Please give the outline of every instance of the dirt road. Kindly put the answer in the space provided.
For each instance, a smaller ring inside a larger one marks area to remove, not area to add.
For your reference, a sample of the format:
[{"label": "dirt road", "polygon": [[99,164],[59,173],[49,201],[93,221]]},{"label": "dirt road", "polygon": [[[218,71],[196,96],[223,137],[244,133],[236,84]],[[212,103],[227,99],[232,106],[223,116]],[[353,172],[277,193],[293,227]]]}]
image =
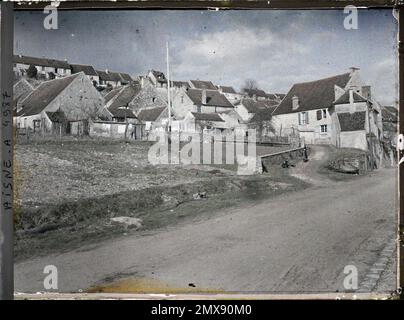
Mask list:
[{"label": "dirt road", "polygon": [[[22,262],[15,266],[16,290],[28,292],[45,291],[43,287],[43,270],[46,265],[55,265],[58,269],[59,292],[75,292],[123,278],[143,279],[145,283],[158,282],[173,288],[189,288],[190,283],[194,288],[230,291],[311,292],[343,290],[344,266],[353,265],[358,271],[360,288],[377,289],[379,277],[393,253],[391,249],[395,230],[395,170],[382,169],[364,177],[350,181],[324,185],[317,185],[303,191],[286,194],[251,205],[227,210],[219,213],[212,219],[177,226],[140,236],[129,236],[65,253]],[[390,283],[383,283],[383,289],[394,289],[394,276],[386,277]]]}]

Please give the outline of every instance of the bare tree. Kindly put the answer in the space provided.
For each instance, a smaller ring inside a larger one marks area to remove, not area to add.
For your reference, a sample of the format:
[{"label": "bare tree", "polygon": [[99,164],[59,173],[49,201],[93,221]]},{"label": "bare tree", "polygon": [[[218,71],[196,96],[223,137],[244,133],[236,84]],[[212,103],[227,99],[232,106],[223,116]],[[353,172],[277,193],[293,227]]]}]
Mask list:
[{"label": "bare tree", "polygon": [[37,70],[35,66],[34,65],[30,65],[27,71],[27,76],[30,78],[37,78]]},{"label": "bare tree", "polygon": [[242,88],[242,90],[243,92],[247,90],[254,90],[258,89],[258,84],[256,80],[249,78],[250,79],[246,79]]}]

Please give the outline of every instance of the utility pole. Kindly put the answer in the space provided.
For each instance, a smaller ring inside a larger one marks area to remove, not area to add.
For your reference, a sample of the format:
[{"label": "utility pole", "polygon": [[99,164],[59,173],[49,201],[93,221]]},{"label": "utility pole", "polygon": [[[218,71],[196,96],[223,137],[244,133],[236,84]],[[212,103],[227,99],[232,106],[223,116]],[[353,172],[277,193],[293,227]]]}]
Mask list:
[{"label": "utility pole", "polygon": [[1,2],[0,7],[0,103],[1,107],[0,134],[0,152],[1,156],[0,169],[1,174],[0,193],[0,300],[12,300],[14,295],[14,287],[13,230],[14,226],[13,213],[13,108],[12,104],[13,100],[13,36],[14,30],[13,2]]},{"label": "utility pole", "polygon": [[167,40],[166,47],[167,55],[166,59],[167,65],[167,89],[168,107],[168,132],[171,133],[171,102],[170,83],[170,77],[169,58],[169,44]]}]

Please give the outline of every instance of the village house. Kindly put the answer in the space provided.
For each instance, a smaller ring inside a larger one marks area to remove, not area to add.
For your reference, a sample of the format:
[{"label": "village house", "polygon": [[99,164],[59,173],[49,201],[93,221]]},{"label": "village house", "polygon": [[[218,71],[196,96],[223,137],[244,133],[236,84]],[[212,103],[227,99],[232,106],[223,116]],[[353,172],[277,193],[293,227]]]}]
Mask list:
[{"label": "village house", "polygon": [[105,101],[105,106],[101,112],[101,116],[105,119],[120,122],[131,122],[137,119],[133,111],[130,107],[132,100],[136,97],[140,90],[140,87],[136,85],[127,85],[122,87],[117,88],[111,91],[104,97]]},{"label": "village house", "polygon": [[215,113],[188,112],[188,113],[185,117],[182,122],[182,126],[181,131],[189,133],[200,133],[204,132],[204,133],[208,132],[213,134],[220,133],[224,132],[227,128],[223,119],[219,114]]},{"label": "village house", "polygon": [[219,92],[223,94],[232,104],[234,104],[241,100],[241,99],[243,95],[236,92],[233,87],[229,86],[218,86],[218,88]]},{"label": "village house", "polygon": [[373,148],[377,148],[382,130],[381,123],[380,107],[371,96],[369,86],[363,85],[358,68],[351,68],[350,72],[335,76],[313,81],[293,85],[289,92],[272,114],[273,118],[273,124],[278,135],[287,135],[291,133],[298,133],[304,140],[306,144],[329,144],[341,147],[357,148],[368,151]]},{"label": "village house", "polygon": [[153,108],[167,107],[168,103],[167,102],[167,88],[155,86],[150,79],[146,78],[143,81],[143,85],[140,85],[140,89],[138,93],[132,100],[129,105],[132,110],[133,110],[135,114],[138,114],[140,110],[144,109]]},{"label": "village house", "polygon": [[34,132],[39,132],[45,134],[53,133],[62,134],[80,134],[88,132],[88,124],[89,120],[94,119],[99,111],[104,105],[104,99],[96,89],[86,75],[82,71],[80,73],[58,79],[43,82],[24,99],[21,103],[21,107],[16,116],[15,121],[16,126]]},{"label": "village house", "polygon": [[122,79],[119,73],[115,72],[112,72],[108,70],[104,71],[96,70],[98,71],[96,71],[99,77],[99,85],[102,86],[111,86],[109,87],[115,88],[122,85],[123,80]]},{"label": "village house", "polygon": [[91,82],[96,84],[97,85],[98,85],[100,81],[99,76],[96,71],[93,67],[89,65],[75,64],[71,64],[71,74],[74,74],[82,72],[88,77]]},{"label": "village house", "polygon": [[150,131],[156,128],[161,128],[165,129],[167,127],[168,119],[168,108],[166,107],[157,107],[155,108],[149,108],[140,110],[140,111],[137,116],[140,121],[145,124],[145,129],[146,131]]},{"label": "village house", "polygon": [[279,102],[272,100],[255,100],[251,98],[243,98],[235,104],[234,107],[236,111],[240,116],[243,121],[247,122],[251,119],[261,110],[268,110],[269,114],[271,114],[279,104]]},{"label": "village house", "polygon": [[197,89],[179,89],[173,92],[172,97],[172,109],[174,113],[178,120],[183,119],[189,112],[210,113],[217,113],[234,109],[233,105],[230,102],[226,97],[217,90]]},{"label": "village house", "polygon": [[[147,76],[142,78],[143,81],[150,81],[151,85],[152,83],[155,88],[167,88],[167,80],[163,72],[154,70],[150,70],[152,71],[149,71]],[[142,86],[143,88],[143,84],[142,82]]]},{"label": "village house", "polygon": [[382,145],[383,135],[381,112],[380,107],[376,101],[371,100],[370,87],[365,85],[359,93],[354,88],[350,88],[340,97],[334,103],[334,108],[331,108],[331,117],[333,121],[332,133],[335,137],[336,146],[343,148],[354,148],[369,151],[373,162],[377,168],[383,159]]},{"label": "village house", "polygon": [[19,55],[14,55],[13,62],[14,72],[16,77],[20,77],[27,76],[27,72],[30,66],[34,66],[37,70],[37,77],[42,78],[47,80],[67,76],[71,74],[71,68],[69,64],[66,60],[58,60],[45,58],[41,58]]},{"label": "village house", "polygon": [[284,96],[285,95],[279,94],[273,94],[267,93],[263,90],[259,89],[243,89],[243,97],[248,98],[252,98],[252,99],[260,101],[265,100],[272,100],[280,102]]}]

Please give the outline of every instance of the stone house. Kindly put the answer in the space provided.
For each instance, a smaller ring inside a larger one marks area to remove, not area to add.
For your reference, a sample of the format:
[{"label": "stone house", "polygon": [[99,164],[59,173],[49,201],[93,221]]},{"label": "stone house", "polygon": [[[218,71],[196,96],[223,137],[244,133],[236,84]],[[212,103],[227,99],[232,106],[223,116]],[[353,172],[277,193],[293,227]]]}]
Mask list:
[{"label": "stone house", "polygon": [[182,89],[173,90],[172,99],[172,107],[173,113],[178,120],[183,119],[189,112],[210,113],[217,113],[234,109],[234,107],[228,99],[222,94],[218,90],[196,89],[186,89],[182,88]]},{"label": "stone house", "polygon": [[233,87],[229,86],[218,86],[218,88],[219,92],[223,94],[233,105],[242,99],[243,95],[239,93],[236,92]]},{"label": "stone house", "polygon": [[96,71],[99,77],[99,85],[104,86],[110,86],[113,88],[117,88],[115,87],[121,86],[123,81],[119,73],[115,72],[112,72],[108,70],[104,71],[98,70]]},{"label": "stone house", "polygon": [[71,74],[74,74],[82,72],[88,77],[91,82],[96,84],[97,86],[100,82],[100,80],[99,76],[96,71],[93,67],[89,65],[75,64],[71,64]]},{"label": "stone house", "polygon": [[128,85],[111,90],[104,98],[105,102],[105,105],[101,114],[109,120],[113,120],[114,117],[118,122],[125,118],[125,114],[127,119],[132,119],[136,118],[136,117],[131,107],[131,104],[134,98],[139,94],[140,90],[140,86],[134,84],[132,85]]},{"label": "stone house", "polygon": [[188,113],[182,121],[183,125],[182,126],[181,131],[189,133],[200,133],[204,132],[215,133],[220,133],[224,132],[227,128],[223,119],[219,114],[215,113],[188,112]]},{"label": "stone house", "polygon": [[150,131],[157,128],[161,128],[166,129],[168,121],[168,108],[164,106],[163,107],[149,108],[144,109],[140,110],[138,114],[137,115],[138,119],[145,125],[145,129],[146,131]]},{"label": "stone house", "polygon": [[[383,159],[383,152],[382,148],[383,132],[381,110],[377,102],[371,99],[370,88],[368,87],[360,93],[362,94],[357,93],[353,88],[348,89],[345,93],[334,102],[334,108],[330,108],[332,121],[332,134],[335,135],[335,146],[343,148],[354,148],[363,150],[369,152],[375,167],[379,166]],[[361,94],[366,95],[366,97],[362,96]]]},{"label": "stone house", "polygon": [[152,71],[149,71],[147,77],[144,78],[144,80],[148,81],[156,88],[167,88],[167,80],[163,72],[154,70],[150,70]]},{"label": "stone house", "polygon": [[[18,128],[23,128],[34,132],[49,133],[53,133],[57,127],[60,132],[60,121],[64,120],[62,134],[69,134],[75,131],[79,132],[81,127],[85,129],[80,130],[86,132],[89,120],[94,119],[99,111],[104,106],[104,99],[96,89],[86,75],[82,71],[80,73],[58,79],[43,82],[22,101],[20,110],[16,113],[15,123]],[[53,119],[59,119],[55,123]]]},{"label": "stone house", "polygon": [[140,89],[138,93],[132,100],[128,106],[133,110],[135,114],[139,114],[140,110],[151,108],[156,108],[167,107],[167,88],[158,86],[156,87],[154,83],[148,78],[144,78],[141,82]]},{"label": "stone house", "polygon": [[292,86],[288,93],[272,114],[273,122],[277,135],[281,136],[296,133],[308,144],[329,144],[341,147],[357,148],[368,151],[373,148],[377,148],[378,142],[371,141],[380,141],[382,129],[382,124],[379,104],[371,96],[370,87],[363,84],[359,74],[359,68],[351,68],[350,72],[314,81],[296,84]]},{"label": "stone house", "polygon": [[241,119],[246,122],[250,121],[260,110],[269,110],[270,114],[279,104],[279,102],[274,100],[255,100],[251,98],[242,98],[239,102],[235,103],[234,107],[236,112],[240,115]]},{"label": "stone house", "polygon": [[14,72],[17,77],[22,77],[27,75],[28,68],[32,65],[37,69],[37,77],[47,80],[66,76],[71,75],[71,68],[69,63],[65,60],[60,60],[44,58],[33,57],[20,55],[14,55],[13,60],[13,66]]}]

